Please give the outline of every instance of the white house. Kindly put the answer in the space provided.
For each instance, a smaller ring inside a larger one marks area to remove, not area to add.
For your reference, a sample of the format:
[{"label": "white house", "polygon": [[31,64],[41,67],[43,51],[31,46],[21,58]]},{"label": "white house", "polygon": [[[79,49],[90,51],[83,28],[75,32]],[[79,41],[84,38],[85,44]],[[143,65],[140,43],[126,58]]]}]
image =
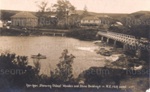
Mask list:
[{"label": "white house", "polygon": [[112,26],[116,26],[117,27],[122,26],[124,25],[120,22],[118,21],[111,25]]},{"label": "white house", "polygon": [[87,26],[91,25],[89,26],[97,26],[101,24],[101,20],[97,17],[93,16],[86,16],[88,17],[83,17],[85,18],[81,19],[81,25]]}]

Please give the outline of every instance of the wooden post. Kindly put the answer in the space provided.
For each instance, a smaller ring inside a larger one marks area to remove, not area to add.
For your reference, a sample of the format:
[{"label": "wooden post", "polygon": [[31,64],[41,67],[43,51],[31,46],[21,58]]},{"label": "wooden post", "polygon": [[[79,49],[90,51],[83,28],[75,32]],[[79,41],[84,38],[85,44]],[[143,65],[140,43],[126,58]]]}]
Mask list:
[{"label": "wooden post", "polygon": [[109,42],[109,38],[107,38],[107,45]]},{"label": "wooden post", "polygon": [[101,38],[101,41],[103,41],[103,35]]},{"label": "wooden post", "polygon": [[123,44],[123,51],[126,51],[127,49],[127,44]]},{"label": "wooden post", "polygon": [[113,46],[116,47],[116,42],[118,41],[114,40],[114,42]]},{"label": "wooden post", "polygon": [[64,36],[64,33],[62,33],[62,36]]}]

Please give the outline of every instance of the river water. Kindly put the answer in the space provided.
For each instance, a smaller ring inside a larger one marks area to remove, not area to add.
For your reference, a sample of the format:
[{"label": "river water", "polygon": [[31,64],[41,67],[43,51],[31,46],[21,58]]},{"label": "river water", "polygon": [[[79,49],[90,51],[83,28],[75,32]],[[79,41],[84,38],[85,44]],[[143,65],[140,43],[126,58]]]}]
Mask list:
[{"label": "river water", "polygon": [[41,66],[41,73],[49,75],[51,70],[53,71],[56,67],[56,66],[59,61],[59,57],[60,57],[62,52],[64,49],[68,49],[69,53],[69,54],[73,54],[76,58],[74,59],[73,66],[73,71],[74,77],[77,77],[81,72],[90,68],[91,67],[95,66],[99,67],[104,66],[104,57],[100,55],[96,54],[95,49],[98,49],[98,46],[93,43],[94,42],[88,41],[82,41],[77,39],[65,37],[58,37],[40,36],[22,37],[0,36],[0,52],[7,52],[16,53],[17,55],[21,55],[28,56],[30,66],[31,65],[33,65],[33,60],[31,59],[31,55],[36,55],[39,53],[43,55],[46,55],[47,59],[40,60]]}]

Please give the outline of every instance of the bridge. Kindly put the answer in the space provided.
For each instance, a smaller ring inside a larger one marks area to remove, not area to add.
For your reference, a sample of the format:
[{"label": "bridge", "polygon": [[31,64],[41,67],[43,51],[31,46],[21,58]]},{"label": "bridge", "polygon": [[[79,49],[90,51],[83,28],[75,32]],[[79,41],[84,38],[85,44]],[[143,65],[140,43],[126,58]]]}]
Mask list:
[{"label": "bridge", "polygon": [[148,45],[150,44],[145,44],[140,42],[139,39],[136,39],[135,36],[123,34],[114,32],[110,32],[106,31],[108,32],[103,32],[99,31],[96,36],[97,36],[101,37],[101,41],[104,41],[104,37],[107,39],[106,42],[109,43],[110,39],[113,40],[113,43],[115,47],[117,42],[118,42],[122,43],[123,47],[123,48],[125,51],[131,49],[133,48],[131,47],[134,47],[134,51],[135,50],[138,57],[140,57],[142,53],[141,54],[141,50],[145,50],[149,51],[150,46]]},{"label": "bridge", "polygon": [[146,47],[146,45],[139,42],[139,39],[136,39],[135,36],[123,34],[114,32],[100,32],[100,30],[97,34],[97,36],[101,36],[101,40],[103,40],[103,37],[106,37],[107,39],[107,44],[109,42],[109,38],[110,39],[114,40],[114,46],[116,43],[116,41],[120,42],[127,45],[133,46],[137,46]]}]

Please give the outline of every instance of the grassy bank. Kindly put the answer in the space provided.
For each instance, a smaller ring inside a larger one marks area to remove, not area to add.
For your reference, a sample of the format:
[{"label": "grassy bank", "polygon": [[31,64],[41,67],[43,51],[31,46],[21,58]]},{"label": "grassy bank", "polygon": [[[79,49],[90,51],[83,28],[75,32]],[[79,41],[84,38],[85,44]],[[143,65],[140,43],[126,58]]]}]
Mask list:
[{"label": "grassy bank", "polygon": [[40,29],[36,28],[32,29],[28,29],[14,28],[9,29],[4,28],[0,29],[0,35],[3,36],[30,36],[28,35],[41,36],[45,35],[48,36],[52,36],[48,34],[42,34],[45,33],[50,33],[48,32],[53,33],[66,33],[69,31],[67,30],[53,29]]},{"label": "grassy bank", "polygon": [[77,29],[71,29],[67,34],[68,37],[72,37],[82,40],[88,40],[86,41],[96,40],[97,38],[96,39],[96,35],[98,31],[99,30],[93,29],[84,29],[81,28]]},{"label": "grassy bank", "polygon": [[96,35],[98,31],[99,30],[93,29],[85,29],[79,28],[77,29],[62,30],[58,29],[60,30],[54,29],[45,29],[47,30],[43,29],[38,29],[34,30],[36,29],[29,30],[17,29],[18,30],[12,29],[1,29],[0,31],[0,35],[3,36],[20,36],[24,35],[23,36],[33,35],[37,36],[36,35],[38,36],[43,35],[45,35],[41,33],[44,32],[48,32],[61,33],[65,33],[67,37],[71,37],[76,38],[82,40],[90,41],[95,40],[97,40]]},{"label": "grassy bank", "polygon": [[15,30],[13,29],[9,29],[4,28],[0,29],[0,35],[3,36],[18,36],[22,34],[26,34],[27,36],[27,32]]}]

